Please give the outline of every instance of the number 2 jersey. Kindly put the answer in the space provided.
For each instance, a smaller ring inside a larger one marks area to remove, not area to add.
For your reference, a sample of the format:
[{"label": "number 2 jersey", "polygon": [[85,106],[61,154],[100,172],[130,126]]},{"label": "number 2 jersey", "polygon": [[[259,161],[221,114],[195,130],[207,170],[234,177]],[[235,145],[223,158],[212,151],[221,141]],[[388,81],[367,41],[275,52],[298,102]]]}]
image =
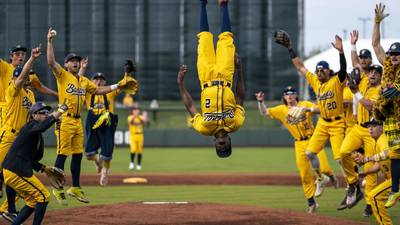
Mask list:
[{"label": "number 2 jersey", "polygon": [[242,126],[245,119],[244,112],[245,114],[244,108],[240,105],[236,104],[235,97],[230,87],[226,86],[218,85],[214,85],[216,86],[211,86],[204,89],[201,94],[201,110],[202,114],[198,113],[194,116],[192,120],[193,128],[203,135],[210,136],[214,135],[218,131],[222,129],[229,133],[238,130]]}]

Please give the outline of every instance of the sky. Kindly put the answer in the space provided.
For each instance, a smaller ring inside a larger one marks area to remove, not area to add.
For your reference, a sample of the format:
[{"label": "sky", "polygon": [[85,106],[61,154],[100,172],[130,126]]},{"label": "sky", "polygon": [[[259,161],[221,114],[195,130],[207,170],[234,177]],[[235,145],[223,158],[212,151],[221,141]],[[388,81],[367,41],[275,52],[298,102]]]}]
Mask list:
[{"label": "sky", "polygon": [[362,38],[364,33],[363,28],[363,23],[360,18],[370,18],[366,23],[365,30],[366,38],[371,39],[372,34],[375,4],[381,2],[386,5],[385,11],[391,15],[384,19],[384,27],[383,32],[385,38],[392,38],[400,40],[400,0],[383,0],[379,1],[373,0],[304,0],[305,2],[305,55],[309,55],[310,51],[317,48],[325,48],[330,47],[330,42],[334,40],[335,33],[343,37],[344,29],[347,31],[346,34],[348,40],[349,34],[353,29],[359,30],[360,39]]}]

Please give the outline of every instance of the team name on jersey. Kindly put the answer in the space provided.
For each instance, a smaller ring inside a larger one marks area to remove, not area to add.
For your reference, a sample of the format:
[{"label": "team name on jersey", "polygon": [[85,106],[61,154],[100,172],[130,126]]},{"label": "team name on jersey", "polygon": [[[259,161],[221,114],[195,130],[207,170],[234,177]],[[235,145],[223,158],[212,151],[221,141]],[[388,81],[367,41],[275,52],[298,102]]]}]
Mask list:
[{"label": "team name on jersey", "polygon": [[299,117],[300,118],[295,118],[291,116],[287,115],[289,116],[286,116],[286,120],[289,125],[295,125],[301,122],[306,120],[306,116],[305,114]]},{"label": "team name on jersey", "polygon": [[26,109],[30,109],[30,108],[32,105],[32,103],[29,98],[25,96],[24,98],[23,96],[22,106],[26,108]]},{"label": "team name on jersey", "polygon": [[101,103],[96,103],[98,104],[94,104],[92,108],[95,109],[101,109],[105,108],[105,105]]},{"label": "team name on jersey", "polygon": [[328,91],[328,92],[321,94],[318,96],[318,100],[326,100],[334,97],[334,93],[332,91]]},{"label": "team name on jersey", "polygon": [[82,88],[78,88],[73,84],[69,83],[67,86],[66,92],[73,95],[84,96],[86,94],[86,90]]},{"label": "team name on jersey", "polygon": [[234,119],[234,112],[233,110],[229,110],[224,112],[218,113],[205,113],[204,116],[204,121],[217,121],[222,120],[228,118]]}]

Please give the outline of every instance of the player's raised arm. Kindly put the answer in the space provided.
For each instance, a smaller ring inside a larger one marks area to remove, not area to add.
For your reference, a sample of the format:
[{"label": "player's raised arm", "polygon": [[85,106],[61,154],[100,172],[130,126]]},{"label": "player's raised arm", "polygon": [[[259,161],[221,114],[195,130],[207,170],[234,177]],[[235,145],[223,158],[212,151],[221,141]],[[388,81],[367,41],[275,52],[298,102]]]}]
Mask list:
[{"label": "player's raised arm", "polygon": [[244,99],[245,95],[245,88],[243,76],[242,69],[241,59],[238,53],[235,53],[235,57],[234,60],[238,78],[237,77],[236,92],[235,96],[236,100],[236,104],[243,106]]},{"label": "player's raised arm", "polygon": [[50,27],[47,34],[47,38],[48,42],[47,43],[47,60],[48,64],[53,72],[56,76],[59,76],[61,71],[59,70],[60,65],[56,62],[54,54],[53,41],[53,40],[55,36],[55,32],[53,31],[51,27]]},{"label": "player's raised arm", "polygon": [[80,62],[80,68],[78,74],[78,75],[83,76],[84,76],[87,70],[88,62],[88,57],[83,58]]},{"label": "player's raised arm", "polygon": [[23,85],[26,80],[28,79],[29,73],[33,65],[36,60],[41,54],[41,45],[40,45],[37,47],[32,49],[31,51],[31,55],[29,59],[24,66],[21,73],[15,80],[15,87],[18,89],[22,88]]},{"label": "player's raised arm", "polygon": [[333,44],[333,42],[331,43],[334,48],[338,50],[340,59],[340,69],[338,73],[338,77],[340,81],[341,82],[343,83],[346,78],[347,74],[347,65],[343,49],[343,44],[341,36],[335,35],[335,41]]},{"label": "player's raised arm", "polygon": [[259,111],[262,115],[267,116],[269,115],[268,112],[267,108],[264,103],[264,93],[262,91],[258,91],[260,92],[255,93],[256,98],[258,102],[258,107]]},{"label": "player's raised arm", "polygon": [[187,72],[187,66],[185,65],[181,65],[178,73],[177,80],[181,97],[184,104],[191,117],[195,117],[194,116],[197,112],[197,110],[194,104],[191,96],[187,90],[184,85],[184,79]]},{"label": "player's raised arm", "polygon": [[276,32],[275,32],[274,36],[275,40],[276,43],[281,45],[288,49],[289,55],[291,59],[293,64],[298,71],[304,76],[307,74],[308,70],[306,69],[302,60],[296,53],[293,49],[293,46],[290,37],[287,32],[283,31],[284,30],[280,30]]},{"label": "player's raised arm", "polygon": [[375,53],[380,63],[383,64],[386,57],[386,54],[380,42],[380,24],[383,19],[390,15],[384,13],[385,6],[380,3],[376,5],[375,12],[374,26],[373,30],[372,41],[372,45]]},{"label": "player's raised arm", "polygon": [[353,69],[355,67],[357,67],[361,69],[359,57],[358,58],[356,44],[358,40],[359,34],[358,30],[353,30],[350,34],[351,52],[351,57]]}]

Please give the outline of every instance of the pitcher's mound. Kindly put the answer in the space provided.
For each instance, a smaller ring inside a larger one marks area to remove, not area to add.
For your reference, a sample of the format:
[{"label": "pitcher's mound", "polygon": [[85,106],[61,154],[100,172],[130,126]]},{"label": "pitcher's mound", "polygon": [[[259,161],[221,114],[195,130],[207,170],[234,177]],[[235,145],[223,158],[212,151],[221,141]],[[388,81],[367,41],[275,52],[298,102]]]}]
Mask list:
[{"label": "pitcher's mound", "polygon": [[[150,224],[157,225],[228,225],[309,225],[340,225],[344,224],[351,225],[362,224],[367,225],[368,223],[339,219],[325,216],[315,215],[308,215],[304,213],[287,210],[272,209],[250,206],[220,204],[192,203],[183,204],[179,202],[176,204],[165,202],[153,203],[155,204],[131,203],[125,203],[109,205],[101,205],[48,212],[44,220],[44,224],[61,225],[77,225],[98,224],[109,225],[113,224],[117,225],[130,225],[135,224],[146,225]],[[25,223],[30,225],[30,222]]]}]

